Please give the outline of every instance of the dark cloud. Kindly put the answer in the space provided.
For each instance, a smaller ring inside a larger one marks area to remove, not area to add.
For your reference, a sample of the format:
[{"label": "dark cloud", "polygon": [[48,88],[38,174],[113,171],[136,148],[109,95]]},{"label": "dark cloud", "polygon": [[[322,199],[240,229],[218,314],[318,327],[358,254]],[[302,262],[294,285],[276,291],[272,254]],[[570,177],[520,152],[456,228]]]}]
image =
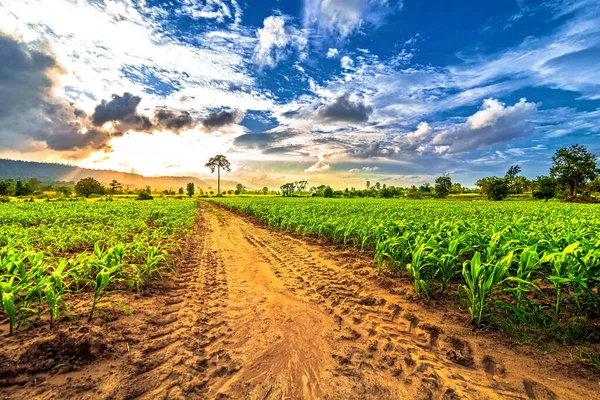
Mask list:
[{"label": "dark cloud", "polygon": [[275,145],[287,138],[294,136],[294,133],[289,131],[276,131],[274,132],[251,133],[244,134],[235,138],[233,144],[238,147],[247,148],[262,149],[263,152],[267,151]]},{"label": "dark cloud", "polygon": [[321,106],[317,109],[316,115],[318,119],[330,122],[344,122],[355,123],[366,122],[373,111],[372,107],[366,105],[361,101],[353,102],[351,101],[348,94],[344,94],[334,100],[332,104]]},{"label": "dark cloud", "polygon": [[94,129],[84,130],[86,124],[85,113],[63,100],[52,95],[55,75],[60,74],[62,70],[54,56],[38,48],[29,47],[24,43],[6,35],[0,33],[0,96],[0,147],[15,149],[22,151],[39,150],[41,141],[48,148],[60,151],[87,151],[106,147],[110,137],[107,133]]},{"label": "dark cloud", "polygon": [[290,145],[286,146],[280,146],[268,148],[263,150],[262,153],[265,154],[281,154],[283,153],[294,152],[302,149],[305,146],[299,145]]},{"label": "dark cloud", "polygon": [[361,147],[355,148],[349,151],[348,154],[356,158],[360,158],[367,159],[365,158],[384,157],[389,157],[392,152],[386,147],[382,146],[380,142],[372,142],[365,147]]},{"label": "dark cloud", "polygon": [[113,93],[111,101],[102,100],[100,104],[96,106],[93,114],[91,118],[93,125],[98,127],[108,122],[116,122],[116,130],[129,130],[148,131],[152,129],[153,125],[149,118],[137,113],[137,107],[141,101],[141,97],[133,95],[130,93],[126,92],[121,96]]},{"label": "dark cloud", "polygon": [[289,111],[284,112],[281,114],[283,117],[290,118],[294,118],[300,115],[300,111],[298,110],[291,110]]},{"label": "dark cloud", "polygon": [[192,117],[190,113],[186,111],[177,111],[166,109],[155,110],[154,121],[157,128],[161,128],[173,131],[174,132],[179,132],[187,129],[191,129],[196,124],[196,120]]},{"label": "dark cloud", "polygon": [[206,128],[210,130],[214,130],[224,126],[234,124],[236,117],[236,113],[233,111],[222,110],[219,112],[214,112],[209,114],[209,115],[202,123]]}]

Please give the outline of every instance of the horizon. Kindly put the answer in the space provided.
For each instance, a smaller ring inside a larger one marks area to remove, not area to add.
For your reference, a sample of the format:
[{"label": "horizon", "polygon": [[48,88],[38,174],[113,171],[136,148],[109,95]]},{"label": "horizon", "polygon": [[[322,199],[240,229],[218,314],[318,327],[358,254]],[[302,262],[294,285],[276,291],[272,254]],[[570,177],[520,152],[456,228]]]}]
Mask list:
[{"label": "horizon", "polygon": [[232,162],[232,171],[221,178],[257,188],[307,179],[311,186],[363,187],[366,180],[404,187],[430,182],[445,173],[467,188],[480,178],[491,175],[503,176],[511,164],[521,165],[523,176],[547,175],[556,149],[578,143],[600,157],[600,4],[594,0],[509,1],[496,4],[398,1],[394,0],[308,0],[295,2],[218,0],[206,1],[117,0],[113,1],[7,0],[0,3],[0,52],[10,61],[0,64],[0,158],[65,164],[85,168],[133,173],[149,177],[190,176],[203,180],[217,179],[204,165],[212,155],[223,154]]}]

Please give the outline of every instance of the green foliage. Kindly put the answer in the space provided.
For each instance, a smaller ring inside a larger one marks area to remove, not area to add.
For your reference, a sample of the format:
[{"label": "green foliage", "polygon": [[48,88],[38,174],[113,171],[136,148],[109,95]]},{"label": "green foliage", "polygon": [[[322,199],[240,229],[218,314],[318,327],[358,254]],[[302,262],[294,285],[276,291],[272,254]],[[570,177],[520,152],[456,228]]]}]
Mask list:
[{"label": "green foliage", "polygon": [[437,196],[442,198],[446,198],[449,195],[452,188],[452,182],[450,176],[446,175],[445,175],[438,177],[435,181],[435,191]]},{"label": "green foliage", "polygon": [[506,178],[500,178],[493,176],[495,177],[489,177],[483,178],[477,181],[476,185],[481,188],[482,193],[487,196],[487,198],[491,200],[498,201],[505,199],[509,194],[509,184]]},{"label": "green foliage", "polygon": [[172,272],[171,252],[178,249],[174,242],[189,233],[197,213],[195,201],[166,200],[159,202],[116,201],[112,202],[12,202],[0,208],[0,223],[3,228],[0,232],[0,294],[1,302],[0,319],[8,319],[10,335],[16,333],[23,324],[30,325],[47,315],[51,329],[60,316],[69,314],[69,297],[73,292],[91,291],[94,295],[87,318],[93,318],[103,305],[114,305],[128,312],[125,305],[115,301],[112,295],[115,291],[128,290],[143,291],[151,281],[162,278],[165,272]]},{"label": "green foliage", "polygon": [[558,149],[552,159],[554,164],[550,170],[551,176],[557,180],[561,184],[566,185],[569,189],[569,196],[576,196],[580,187],[584,185],[587,181],[592,180],[600,173],[600,169],[596,165],[596,158],[594,154],[588,152],[585,146],[575,144],[569,147]]},{"label": "green foliage", "polygon": [[188,182],[186,186],[186,193],[188,197],[192,197],[194,195],[195,191],[195,186],[193,182]]},{"label": "green foliage", "polygon": [[548,200],[555,197],[557,189],[557,184],[555,180],[551,177],[547,176],[538,176],[535,183],[536,190],[532,193],[535,198]]},{"label": "green foliage", "polygon": [[105,191],[104,187],[96,179],[89,177],[79,180],[76,185],[74,189],[78,196],[88,197],[92,194],[103,195]]}]

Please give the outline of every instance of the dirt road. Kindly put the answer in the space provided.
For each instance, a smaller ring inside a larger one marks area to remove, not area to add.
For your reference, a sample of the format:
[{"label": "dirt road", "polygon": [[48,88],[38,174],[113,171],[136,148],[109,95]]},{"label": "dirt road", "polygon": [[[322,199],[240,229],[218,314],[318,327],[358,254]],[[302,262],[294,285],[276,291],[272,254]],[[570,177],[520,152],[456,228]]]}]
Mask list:
[{"label": "dirt road", "polygon": [[0,380],[0,397],[21,398],[25,395],[46,398],[156,398],[311,399],[578,399],[590,399],[597,395],[598,377],[567,376],[556,358],[524,353],[521,348],[511,349],[492,336],[474,336],[455,311],[407,300],[410,288],[404,288],[395,280],[375,277],[375,272],[363,259],[327,251],[324,247],[259,227],[247,220],[224,210],[208,212],[209,204],[206,211],[201,213],[197,228],[184,247],[184,261],[178,267],[178,277],[151,296],[138,299],[133,316],[120,318],[112,323],[70,333],[75,338],[97,335],[88,364],[67,373],[45,376],[33,383],[24,379],[19,386]]}]

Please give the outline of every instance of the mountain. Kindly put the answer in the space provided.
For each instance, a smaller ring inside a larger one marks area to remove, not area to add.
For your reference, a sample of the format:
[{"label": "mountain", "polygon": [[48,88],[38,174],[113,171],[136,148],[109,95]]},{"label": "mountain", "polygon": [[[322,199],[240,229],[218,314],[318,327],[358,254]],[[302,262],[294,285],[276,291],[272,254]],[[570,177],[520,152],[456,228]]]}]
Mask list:
[{"label": "mountain", "polygon": [[[74,183],[83,178],[91,177],[106,185],[114,179],[121,183],[123,187],[132,189],[150,186],[154,189],[171,189],[176,190],[180,187],[184,187],[189,182],[193,182],[197,188],[207,189],[212,188],[216,190],[217,184],[216,180],[202,180],[198,178],[189,176],[166,176],[148,177],[138,174],[121,172],[109,170],[100,170],[84,168],[69,165],[27,161],[0,159],[0,179],[23,179],[36,178],[42,181],[58,181]],[[221,180],[221,189],[230,189],[235,187],[235,182]]]}]

